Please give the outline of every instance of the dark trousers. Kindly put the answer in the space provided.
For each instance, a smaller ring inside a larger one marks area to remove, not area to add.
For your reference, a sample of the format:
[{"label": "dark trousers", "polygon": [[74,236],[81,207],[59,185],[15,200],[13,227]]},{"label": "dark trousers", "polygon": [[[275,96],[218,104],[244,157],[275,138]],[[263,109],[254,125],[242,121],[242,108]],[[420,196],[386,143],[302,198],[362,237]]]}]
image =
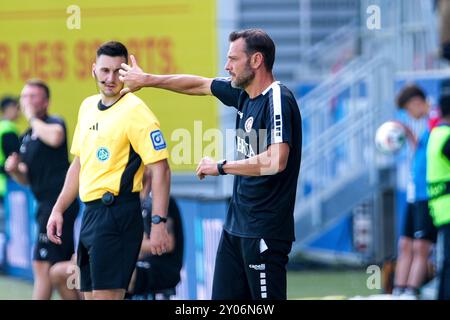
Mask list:
[{"label": "dark trousers", "polygon": [[215,265],[212,295],[212,300],[258,300],[262,299],[279,300],[286,300],[287,294],[286,265],[288,261],[288,255],[291,249],[292,242],[272,239],[248,238],[234,236],[223,230],[217,253]]}]

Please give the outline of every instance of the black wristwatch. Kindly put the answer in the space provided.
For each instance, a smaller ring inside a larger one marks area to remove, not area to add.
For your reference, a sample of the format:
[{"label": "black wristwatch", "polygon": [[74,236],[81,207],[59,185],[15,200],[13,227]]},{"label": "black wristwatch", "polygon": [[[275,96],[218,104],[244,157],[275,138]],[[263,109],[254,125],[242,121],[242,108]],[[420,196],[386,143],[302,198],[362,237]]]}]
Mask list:
[{"label": "black wristwatch", "polygon": [[152,224],[158,224],[162,222],[166,223],[167,222],[167,218],[159,216],[160,215],[152,215],[151,220]]},{"label": "black wristwatch", "polygon": [[219,175],[224,175],[228,174],[224,171],[223,167],[227,162],[227,160],[226,159],[218,161],[217,166],[217,170],[218,168]]}]

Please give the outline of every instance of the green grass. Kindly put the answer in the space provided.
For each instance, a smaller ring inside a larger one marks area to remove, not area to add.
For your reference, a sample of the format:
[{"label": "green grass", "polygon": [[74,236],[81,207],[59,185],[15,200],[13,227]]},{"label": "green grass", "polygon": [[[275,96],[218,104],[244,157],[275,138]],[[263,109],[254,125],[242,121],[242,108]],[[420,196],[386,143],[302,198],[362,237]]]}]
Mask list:
[{"label": "green grass", "polygon": [[0,300],[26,300],[31,299],[32,293],[32,283],[28,281],[20,280],[12,277],[0,276]]},{"label": "green grass", "polygon": [[369,275],[365,273],[365,270],[352,270],[348,271],[294,271],[288,272],[288,299],[319,299],[325,297],[333,298],[337,299],[347,297],[358,296],[356,295],[365,296],[379,294],[381,290],[372,290],[368,289],[366,284]]},{"label": "green grass", "polygon": [[[364,270],[353,270],[349,271],[292,271],[288,272],[288,299],[317,299],[326,298],[337,299],[359,295],[366,296],[381,293],[376,290],[370,290],[366,287],[366,283],[368,276]],[[32,291],[32,286],[31,282],[16,279],[10,277],[0,276],[0,300],[16,299],[21,300],[31,299]],[[58,295],[54,293],[54,298],[58,299]]]}]

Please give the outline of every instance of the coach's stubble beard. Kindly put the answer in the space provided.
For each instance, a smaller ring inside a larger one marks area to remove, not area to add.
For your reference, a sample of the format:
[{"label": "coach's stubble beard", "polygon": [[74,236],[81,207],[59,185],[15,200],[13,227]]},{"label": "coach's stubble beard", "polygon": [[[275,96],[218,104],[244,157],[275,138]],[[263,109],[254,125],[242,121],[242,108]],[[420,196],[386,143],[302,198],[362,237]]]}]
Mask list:
[{"label": "coach's stubble beard", "polygon": [[231,86],[235,88],[241,89],[245,89],[252,82],[255,77],[255,73],[252,69],[249,62],[245,65],[245,69],[242,74],[233,81],[233,79],[231,82]]}]

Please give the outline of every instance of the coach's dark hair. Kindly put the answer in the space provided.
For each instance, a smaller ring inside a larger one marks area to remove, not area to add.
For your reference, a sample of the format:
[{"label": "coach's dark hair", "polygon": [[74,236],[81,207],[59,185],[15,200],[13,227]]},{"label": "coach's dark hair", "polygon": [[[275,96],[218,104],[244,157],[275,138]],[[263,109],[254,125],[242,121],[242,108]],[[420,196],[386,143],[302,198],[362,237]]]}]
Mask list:
[{"label": "coach's dark hair", "polygon": [[274,63],[275,57],[275,45],[273,41],[266,32],[260,29],[245,29],[247,30],[236,31],[232,32],[229,36],[229,41],[232,42],[240,38],[244,38],[246,45],[246,51],[247,55],[250,55],[259,52],[264,56],[264,62],[265,66],[268,71],[272,71]]},{"label": "coach's dark hair", "polygon": [[403,109],[404,109],[407,103],[413,98],[417,97],[422,98],[425,102],[426,100],[426,96],[423,90],[418,86],[414,84],[412,84],[405,87],[401,90],[397,96],[397,100],[396,101],[398,108]]},{"label": "coach's dark hair", "polygon": [[115,41],[110,41],[101,45],[98,49],[96,55],[98,57],[101,55],[105,55],[113,57],[123,56],[125,59],[127,64],[128,62],[128,51],[126,47],[122,43]]},{"label": "coach's dark hair", "polygon": [[39,87],[40,88],[43,90],[48,100],[50,99],[50,91],[49,87],[45,81],[38,79],[31,79],[26,82],[26,85]]}]

